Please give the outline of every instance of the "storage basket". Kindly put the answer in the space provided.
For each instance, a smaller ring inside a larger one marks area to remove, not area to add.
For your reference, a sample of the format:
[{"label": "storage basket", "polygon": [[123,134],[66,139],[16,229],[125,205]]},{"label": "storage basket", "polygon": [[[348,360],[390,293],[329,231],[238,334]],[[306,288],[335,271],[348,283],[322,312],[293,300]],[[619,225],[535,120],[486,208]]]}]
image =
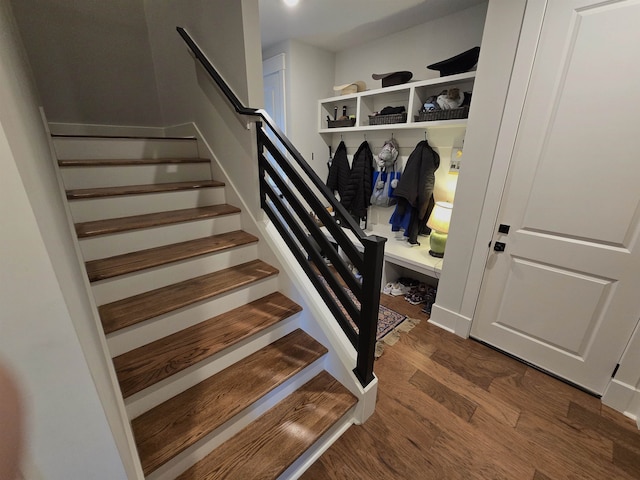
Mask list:
[{"label": "storage basket", "polygon": [[469,108],[468,106],[458,108],[445,110],[435,110],[427,112],[421,112],[416,116],[414,116],[414,121],[418,122],[425,121],[445,120],[458,119],[468,118]]},{"label": "storage basket", "polygon": [[336,120],[328,120],[328,128],[333,128],[350,127],[354,126],[356,119],[354,118],[346,118],[348,119]]},{"label": "storage basket", "polygon": [[407,118],[407,114],[405,111],[404,113],[384,115],[369,115],[369,125],[381,125],[385,124],[406,123]]}]

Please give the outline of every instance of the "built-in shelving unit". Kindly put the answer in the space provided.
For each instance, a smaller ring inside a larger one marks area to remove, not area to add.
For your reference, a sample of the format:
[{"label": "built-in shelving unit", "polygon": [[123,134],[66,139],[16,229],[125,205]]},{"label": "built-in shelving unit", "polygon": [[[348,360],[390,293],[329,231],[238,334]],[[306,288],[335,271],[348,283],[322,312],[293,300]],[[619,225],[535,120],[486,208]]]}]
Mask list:
[{"label": "built-in shelving unit", "polygon": [[[472,91],[475,78],[475,72],[465,72],[465,73],[410,83],[319,100],[318,117],[318,130],[320,134],[327,134],[376,131],[382,130],[429,129],[445,129],[464,130],[466,126],[466,119],[431,121],[417,122],[414,117],[429,96],[439,94],[444,88],[457,87],[464,91]],[[407,112],[407,120],[403,123],[376,125],[369,125],[369,116],[387,106],[404,106]],[[346,106],[347,115],[356,115],[355,125],[351,127],[327,128],[327,117],[333,119],[335,107],[340,114]]]},{"label": "built-in shelving unit", "polygon": [[[318,107],[318,131],[328,145],[336,145],[343,138],[352,148],[361,140],[357,138],[363,135],[366,140],[382,145],[382,141],[390,136],[395,136],[402,148],[412,148],[424,136],[434,148],[450,148],[461,143],[466,131],[467,119],[460,119],[429,121],[418,121],[414,118],[429,97],[449,88],[457,87],[466,92],[472,91],[476,72],[465,73],[405,84],[319,100]],[[420,246],[410,246],[408,242],[396,239],[396,232],[392,232],[388,221],[395,207],[384,208],[371,206],[369,210],[367,227],[365,233],[386,237],[383,283],[396,280],[399,276],[412,276],[431,283],[438,282],[444,259],[429,256],[429,237],[419,237]],[[406,122],[380,125],[369,125],[369,116],[387,106],[402,106],[406,107],[407,115]],[[327,117],[333,119],[335,107],[340,116],[345,106],[347,115],[355,115],[356,119],[355,124],[351,127],[328,128]]]}]

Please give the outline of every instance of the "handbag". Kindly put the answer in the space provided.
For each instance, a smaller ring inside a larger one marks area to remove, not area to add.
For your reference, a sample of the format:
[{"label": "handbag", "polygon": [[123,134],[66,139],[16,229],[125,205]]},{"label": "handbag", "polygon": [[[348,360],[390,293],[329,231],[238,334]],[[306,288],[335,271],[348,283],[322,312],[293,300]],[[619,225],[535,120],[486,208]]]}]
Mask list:
[{"label": "handbag", "polygon": [[402,172],[395,172],[395,162],[393,170],[389,171],[383,169],[374,172],[373,177],[372,195],[371,196],[370,203],[375,206],[388,207],[396,204],[397,200],[394,194],[394,191]]}]

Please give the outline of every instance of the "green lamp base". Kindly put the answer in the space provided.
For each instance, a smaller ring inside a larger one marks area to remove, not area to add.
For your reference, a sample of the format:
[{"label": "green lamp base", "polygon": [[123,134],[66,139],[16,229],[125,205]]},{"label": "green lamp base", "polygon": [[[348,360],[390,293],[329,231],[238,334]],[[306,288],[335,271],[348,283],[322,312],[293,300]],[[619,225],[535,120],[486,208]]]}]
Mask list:
[{"label": "green lamp base", "polygon": [[445,233],[436,232],[435,230],[432,230],[430,237],[430,249],[429,254],[434,257],[441,258],[444,256],[445,247],[447,239],[447,234]]}]

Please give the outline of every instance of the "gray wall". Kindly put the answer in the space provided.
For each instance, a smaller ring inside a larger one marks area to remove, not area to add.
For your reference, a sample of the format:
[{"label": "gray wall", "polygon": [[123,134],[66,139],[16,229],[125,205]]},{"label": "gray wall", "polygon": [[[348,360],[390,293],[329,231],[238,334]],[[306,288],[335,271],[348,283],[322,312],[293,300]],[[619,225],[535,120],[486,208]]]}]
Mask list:
[{"label": "gray wall", "polygon": [[14,12],[33,72],[42,104],[50,122],[158,126],[164,124],[161,114],[143,4],[142,0],[84,0],[80,1],[58,0],[11,0]]}]

